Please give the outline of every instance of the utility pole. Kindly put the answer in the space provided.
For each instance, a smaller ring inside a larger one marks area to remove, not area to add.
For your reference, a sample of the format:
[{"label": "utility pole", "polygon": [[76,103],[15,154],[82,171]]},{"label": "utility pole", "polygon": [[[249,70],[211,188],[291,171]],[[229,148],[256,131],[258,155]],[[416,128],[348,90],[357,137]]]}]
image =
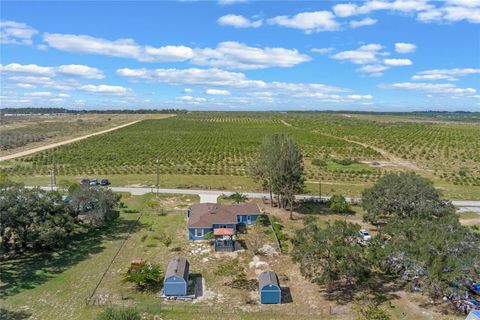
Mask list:
[{"label": "utility pole", "polygon": [[319,201],[322,202],[321,191],[321,181],[318,181],[318,183],[319,191],[318,189],[319,195]]},{"label": "utility pole", "polygon": [[52,178],[53,184],[55,187],[56,183],[56,169],[55,152],[55,148],[53,148],[52,151]]},{"label": "utility pole", "polygon": [[159,158],[157,155],[156,162],[156,182],[157,194],[157,198],[159,194],[160,179],[159,164]]}]

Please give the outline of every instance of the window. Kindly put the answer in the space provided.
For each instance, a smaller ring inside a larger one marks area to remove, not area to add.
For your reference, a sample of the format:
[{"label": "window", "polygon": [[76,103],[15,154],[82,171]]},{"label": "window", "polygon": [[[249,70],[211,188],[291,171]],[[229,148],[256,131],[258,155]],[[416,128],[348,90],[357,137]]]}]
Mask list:
[{"label": "window", "polygon": [[203,229],[196,229],[195,235],[198,237],[203,237],[204,233],[203,234]]}]

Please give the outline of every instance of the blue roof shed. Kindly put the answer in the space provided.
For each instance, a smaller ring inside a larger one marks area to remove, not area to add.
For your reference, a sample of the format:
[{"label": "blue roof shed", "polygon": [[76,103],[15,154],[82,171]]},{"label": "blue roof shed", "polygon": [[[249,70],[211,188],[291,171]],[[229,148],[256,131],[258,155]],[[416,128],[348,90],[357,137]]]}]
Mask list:
[{"label": "blue roof shed", "polygon": [[187,260],[183,257],[176,257],[169,262],[165,275],[164,282],[164,288],[163,288],[165,296],[183,296],[187,295],[188,282],[189,276],[189,264]]},{"label": "blue roof shed", "polygon": [[259,276],[259,284],[260,304],[281,304],[281,288],[280,288],[277,276],[273,271],[263,271]]}]

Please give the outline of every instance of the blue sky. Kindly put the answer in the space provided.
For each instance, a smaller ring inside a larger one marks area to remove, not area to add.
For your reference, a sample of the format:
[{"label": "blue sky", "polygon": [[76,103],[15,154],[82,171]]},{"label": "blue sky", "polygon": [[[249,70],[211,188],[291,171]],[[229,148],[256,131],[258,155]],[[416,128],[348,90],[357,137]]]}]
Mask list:
[{"label": "blue sky", "polygon": [[2,107],[63,107],[79,109],[108,108],[183,108],[194,110],[361,110],[386,111],[439,110],[461,110],[480,111],[480,0],[448,0],[443,2],[422,0],[381,0],[342,2],[326,1],[255,1],[221,0],[217,1],[162,1],[134,2],[118,1],[48,2],[2,1],[0,29],[1,57],[1,91],[0,100]]}]

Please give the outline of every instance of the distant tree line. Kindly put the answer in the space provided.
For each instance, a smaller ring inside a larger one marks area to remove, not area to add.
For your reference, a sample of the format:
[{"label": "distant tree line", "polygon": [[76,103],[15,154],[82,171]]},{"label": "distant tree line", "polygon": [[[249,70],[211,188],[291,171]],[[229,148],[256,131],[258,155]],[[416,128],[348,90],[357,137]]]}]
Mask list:
[{"label": "distant tree line", "polygon": [[87,186],[73,185],[66,196],[56,191],[46,191],[39,188],[27,188],[23,185],[3,179],[0,183],[0,254],[4,255],[32,251],[39,252],[57,247],[65,244],[67,238],[81,228],[91,229],[99,226],[110,220],[115,219],[119,214],[114,210],[120,198],[119,194],[115,194],[110,190]]},{"label": "distant tree line", "polygon": [[157,113],[162,114],[169,114],[186,113],[188,110],[178,109],[115,109],[88,110],[77,110],[62,108],[36,108],[33,107],[29,108],[4,108],[0,109],[0,115],[9,114],[30,114],[34,115],[39,114],[153,114]]},{"label": "distant tree line", "polygon": [[347,286],[351,292],[357,289],[369,289],[373,292],[377,292],[378,281],[394,281],[412,290],[426,293],[434,300],[445,298],[459,309],[466,312],[470,308],[476,289],[471,285],[480,281],[480,235],[477,229],[461,225],[452,205],[441,199],[441,195],[428,180],[413,173],[387,174],[373,187],[364,191],[362,201],[365,211],[364,220],[379,225],[378,233],[371,241],[364,241],[359,237],[360,225],[340,220],[324,225],[319,224],[314,216],[307,216],[304,220],[304,228],[298,231],[292,241],[294,245],[292,252],[293,260],[299,263],[302,273],[313,282],[325,286],[332,291]]}]

